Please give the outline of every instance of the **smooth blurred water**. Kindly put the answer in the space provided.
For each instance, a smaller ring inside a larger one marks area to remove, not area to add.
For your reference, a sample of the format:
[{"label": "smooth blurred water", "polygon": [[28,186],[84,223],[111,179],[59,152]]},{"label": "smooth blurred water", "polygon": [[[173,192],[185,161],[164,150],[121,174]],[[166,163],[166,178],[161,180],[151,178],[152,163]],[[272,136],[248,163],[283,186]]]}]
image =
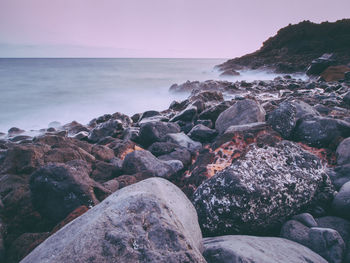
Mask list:
[{"label": "smooth blurred water", "polygon": [[[0,131],[5,132],[10,128],[14,126],[27,130],[46,128],[51,121],[57,121],[63,124],[75,120],[84,124],[88,123],[91,119],[107,113],[121,112],[130,115],[147,110],[162,110],[167,109],[172,101],[186,98],[189,94],[174,94],[167,91],[173,83],[182,83],[188,80],[197,80],[202,81],[210,79],[221,79],[218,72],[212,69],[216,65],[222,63],[224,59],[129,59],[125,58],[115,59],[39,59],[0,59]],[[267,75],[263,73],[259,77],[256,72],[247,74],[245,80],[262,79],[272,79],[277,75]],[[225,78],[231,80],[244,79],[244,75],[236,78]]]}]

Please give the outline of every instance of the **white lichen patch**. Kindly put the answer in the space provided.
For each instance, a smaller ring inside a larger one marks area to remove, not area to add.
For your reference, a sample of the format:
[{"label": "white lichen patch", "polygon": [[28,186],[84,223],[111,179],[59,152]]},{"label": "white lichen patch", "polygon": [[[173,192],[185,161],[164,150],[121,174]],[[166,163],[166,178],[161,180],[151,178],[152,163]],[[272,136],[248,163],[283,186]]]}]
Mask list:
[{"label": "white lichen patch", "polygon": [[[197,209],[203,229],[210,234],[241,233],[263,232],[281,222],[287,217],[299,212],[303,208],[316,201],[319,193],[323,191],[330,191],[331,187],[326,179],[325,167],[317,157],[305,151],[299,146],[290,142],[284,141],[273,147],[258,148],[254,143],[244,157],[234,162],[228,167],[203,183],[194,194],[194,203]],[[230,228],[224,227],[230,225]]]}]

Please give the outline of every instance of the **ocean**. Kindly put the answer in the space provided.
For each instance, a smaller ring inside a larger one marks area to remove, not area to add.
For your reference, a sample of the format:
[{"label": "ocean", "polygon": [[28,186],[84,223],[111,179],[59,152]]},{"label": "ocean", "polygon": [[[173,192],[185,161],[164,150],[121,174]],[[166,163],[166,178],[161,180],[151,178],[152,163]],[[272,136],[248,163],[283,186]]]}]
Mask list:
[{"label": "ocean", "polygon": [[[185,99],[189,94],[175,94],[168,91],[170,86],[175,83],[179,84],[188,80],[192,81],[197,80],[202,81],[210,79],[224,79],[233,80],[233,78],[225,78],[219,77],[219,73],[213,67],[225,61],[225,59],[151,59],[113,58],[109,59],[101,58],[96,59],[82,58],[62,59],[50,58],[44,59],[40,58],[36,59],[10,59],[0,58],[0,132],[5,132],[12,127],[17,127],[29,131],[48,127],[51,122],[57,122],[65,124],[74,120],[86,125],[92,119],[107,113],[121,112],[130,116],[135,113],[139,113],[148,110],[162,110],[167,109],[172,101]],[[255,74],[246,74],[246,79],[272,79],[277,75],[273,74]],[[235,79],[245,79],[244,76]]]}]

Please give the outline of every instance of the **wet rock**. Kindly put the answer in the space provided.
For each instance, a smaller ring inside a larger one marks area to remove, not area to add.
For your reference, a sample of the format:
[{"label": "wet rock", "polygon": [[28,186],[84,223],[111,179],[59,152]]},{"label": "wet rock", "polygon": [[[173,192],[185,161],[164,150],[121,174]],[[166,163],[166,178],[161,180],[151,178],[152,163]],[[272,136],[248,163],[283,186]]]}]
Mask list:
[{"label": "wet rock", "polygon": [[109,180],[122,174],[122,170],[121,167],[114,165],[116,164],[104,162],[102,161],[98,161],[94,166],[94,168],[91,174],[91,178],[98,182],[105,182]]},{"label": "wet rock", "polygon": [[274,147],[267,146],[260,148],[253,144],[244,157],[234,162],[229,167],[215,175],[201,184],[194,194],[193,200],[199,216],[200,224],[205,235],[234,234],[243,234],[272,233],[277,230],[288,217],[299,213],[303,207],[309,207],[318,202],[329,202],[333,195],[332,186],[323,166],[317,157],[303,150],[298,146],[290,142],[282,141]]},{"label": "wet rock", "polygon": [[44,155],[50,150],[49,146],[45,145],[35,144],[28,144],[24,145],[13,145],[7,152],[3,162],[0,168],[0,174],[9,173],[30,173],[34,171],[38,167],[44,164]]},{"label": "wet rock", "polygon": [[281,229],[280,236],[286,239],[296,242],[305,246],[311,248],[310,240],[309,236],[310,230],[310,228],[306,226],[302,223],[298,221],[294,220],[289,220],[283,225]]},{"label": "wet rock", "polygon": [[201,124],[198,124],[192,128],[188,135],[193,140],[201,142],[201,143],[210,142],[216,137],[217,133],[217,131],[209,128]]},{"label": "wet rock", "polygon": [[122,122],[118,120],[111,119],[98,125],[93,129],[90,131],[88,139],[92,142],[97,142],[102,139],[108,136],[115,137],[121,134],[122,134],[123,130],[124,130]]},{"label": "wet rock", "polygon": [[337,191],[338,190],[347,182],[350,181],[350,164],[346,164],[348,165],[343,165],[335,167],[333,171],[329,174],[331,180]]},{"label": "wet rock", "polygon": [[143,113],[142,114],[138,120],[139,121],[141,121],[143,119],[152,117],[161,115],[160,112],[152,110],[148,110],[150,111],[147,111]]},{"label": "wet rock", "polygon": [[174,143],[168,142],[156,142],[152,144],[148,149],[154,156],[158,157],[158,156],[170,153],[174,151],[181,146],[178,146],[180,145]]},{"label": "wet rock", "polygon": [[272,237],[261,237],[236,235],[234,236],[223,236],[204,239],[204,250],[203,254],[208,263],[216,263],[247,262],[251,263],[255,262],[264,263],[326,263],[327,261],[309,249],[297,243],[282,238]]},{"label": "wet rock", "polygon": [[168,178],[175,173],[172,167],[168,164],[158,159],[149,152],[145,150],[141,151],[138,150],[128,154],[125,158],[123,164],[123,171],[127,174],[144,173],[142,172],[150,173],[154,176]]},{"label": "wet rock", "polygon": [[317,223],[319,227],[324,228],[328,228],[336,230],[340,235],[346,244],[350,239],[350,222],[342,218],[331,216],[326,216],[324,217],[316,218]]},{"label": "wet rock", "polygon": [[346,138],[348,139],[344,139],[338,146],[336,151],[337,159],[337,164],[340,165],[350,164],[350,138]]},{"label": "wet rock", "polygon": [[182,121],[186,122],[191,121],[194,119],[197,114],[197,107],[195,106],[190,106],[188,107],[179,113],[174,116],[174,117],[170,119],[171,122]]},{"label": "wet rock", "polygon": [[127,154],[133,151],[137,148],[136,144],[132,141],[128,140],[121,140],[117,139],[115,140],[114,140],[109,144],[108,145],[109,148],[113,149],[114,153],[114,155],[118,158],[123,160]]},{"label": "wet rock", "polygon": [[90,169],[88,165],[82,161],[73,161],[66,164],[49,164],[40,168],[31,175],[30,182],[30,186],[32,202],[37,211],[50,220],[55,224],[63,219],[76,208],[82,205],[91,206],[95,205],[104,198],[106,197],[109,192],[89,177]]},{"label": "wet rock", "polygon": [[222,76],[239,76],[240,74],[240,73],[232,69],[229,69],[224,71],[219,75]]},{"label": "wet rock", "polygon": [[84,132],[89,132],[89,129],[83,125],[75,121],[72,122],[67,124],[66,124],[62,127],[63,129],[68,131],[68,135],[70,136],[74,136],[79,133]]},{"label": "wet rock", "polygon": [[345,254],[345,250],[346,246],[343,240],[337,231],[332,229],[326,228],[311,228],[309,233],[310,243],[311,249],[320,255],[324,258],[330,263],[341,263],[343,260]]},{"label": "wet rock", "polygon": [[8,130],[8,134],[9,136],[13,136],[18,135],[25,132],[25,131],[21,129],[16,127],[13,127]]},{"label": "wet rock", "polygon": [[308,213],[303,213],[292,217],[293,220],[296,220],[302,223],[303,224],[308,227],[316,227],[318,226],[317,223],[312,215]]},{"label": "wet rock", "polygon": [[21,262],[65,262],[69,261],[90,262],[165,262],[205,262],[201,254],[202,246],[202,239],[195,209],[183,193],[168,181],[158,178],[152,178],[128,187],[116,192],[99,205],[93,208],[56,233],[44,242]]},{"label": "wet rock", "polygon": [[180,132],[180,128],[177,124],[173,123],[155,122],[150,122],[142,125],[141,124],[138,140],[138,142],[142,145],[146,147],[150,146],[152,143],[160,141],[166,134],[171,133],[175,133]]},{"label": "wet rock", "polygon": [[350,182],[346,182],[340,189],[340,190],[333,200],[332,207],[335,213],[341,217],[348,219],[350,219]]},{"label": "wet rock", "polygon": [[[222,92],[221,92],[217,90],[203,91],[199,90],[195,90],[191,92],[190,101],[195,102],[193,101],[198,101],[198,100],[206,103],[209,102],[213,102],[217,103],[219,102],[223,102],[224,100]],[[203,82],[206,83],[219,83],[221,82],[209,81],[207,82]],[[223,84],[224,86],[230,84],[229,82],[222,82],[226,84]]]},{"label": "wet rock", "polygon": [[291,135],[296,125],[296,107],[292,104],[288,102],[283,102],[285,103],[281,103],[277,109],[273,111],[268,115],[267,122],[273,129],[279,133],[280,133],[283,138],[289,138]]},{"label": "wet rock", "polygon": [[232,106],[220,114],[215,124],[215,127],[221,135],[224,133],[228,127],[235,125],[239,125],[257,122],[261,122],[265,120],[265,112],[263,108],[256,102],[250,99],[245,99],[237,102]]},{"label": "wet rock", "polygon": [[320,148],[325,147],[335,148],[342,139],[350,136],[350,123],[343,121],[330,118],[314,116],[312,117],[308,117],[301,119],[296,128],[294,135],[296,139],[305,143],[311,146]]},{"label": "wet rock", "polygon": [[116,179],[111,179],[113,180],[110,180],[102,184],[103,186],[104,187],[113,193],[119,189],[120,188],[119,183],[120,182]]},{"label": "wet rock", "polygon": [[109,161],[114,158],[115,158],[114,151],[108,147],[101,145],[95,145],[92,147],[91,154],[96,157],[95,158],[99,160],[108,162]]},{"label": "wet rock", "polygon": [[85,131],[80,131],[82,132],[79,132],[75,134],[72,136],[74,139],[81,140],[87,140],[89,135],[89,132]]},{"label": "wet rock", "polygon": [[200,142],[196,142],[194,141],[185,134],[183,133],[168,133],[163,139],[164,141],[173,143],[178,145],[187,149],[191,152],[193,153],[194,152],[202,147],[202,145]]},{"label": "wet rock", "polygon": [[191,163],[192,159],[191,156],[191,152],[189,151],[185,148],[181,147],[177,147],[172,152],[158,156],[158,159],[166,161],[174,160],[178,160],[181,161],[184,166],[184,167],[188,167]]},{"label": "wet rock", "polygon": [[333,58],[333,54],[323,54],[322,56],[312,61],[311,65],[308,68],[306,72],[307,75],[320,75],[321,73],[335,62]]},{"label": "wet rock", "polygon": [[298,120],[304,117],[309,116],[318,116],[319,114],[316,109],[311,106],[308,104],[300,100],[295,100],[290,103],[294,106],[295,106],[296,112],[296,120]]},{"label": "wet rock", "polygon": [[45,154],[44,159],[45,163],[49,163],[53,162],[60,163],[65,163],[69,161],[76,160],[83,160],[89,163],[93,162],[95,161],[95,157],[83,149],[73,144],[69,145],[62,145],[62,147],[53,147]]}]

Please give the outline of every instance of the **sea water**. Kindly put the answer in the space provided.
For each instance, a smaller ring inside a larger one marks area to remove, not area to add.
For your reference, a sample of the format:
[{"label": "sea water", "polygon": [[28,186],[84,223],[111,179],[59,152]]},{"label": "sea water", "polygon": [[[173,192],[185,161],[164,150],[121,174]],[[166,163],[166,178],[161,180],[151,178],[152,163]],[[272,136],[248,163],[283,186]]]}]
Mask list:
[{"label": "sea water", "polygon": [[[107,59],[103,58],[93,59],[86,58],[62,59],[51,58],[43,59],[10,59],[0,58],[0,132],[5,132],[12,127],[17,127],[27,130],[36,130],[47,127],[53,121],[65,124],[74,120],[86,125],[92,119],[107,113],[121,112],[130,115],[148,110],[162,110],[167,109],[172,101],[185,99],[189,94],[178,94],[169,92],[169,87],[175,83],[180,84],[188,80],[192,81],[197,80],[202,81],[210,79],[222,79],[235,80],[231,77],[220,77],[218,71],[214,70],[214,66],[222,63],[226,59],[147,59],[115,58]],[[237,80],[272,79],[277,75],[264,73],[259,76],[252,73],[236,77]]]}]

